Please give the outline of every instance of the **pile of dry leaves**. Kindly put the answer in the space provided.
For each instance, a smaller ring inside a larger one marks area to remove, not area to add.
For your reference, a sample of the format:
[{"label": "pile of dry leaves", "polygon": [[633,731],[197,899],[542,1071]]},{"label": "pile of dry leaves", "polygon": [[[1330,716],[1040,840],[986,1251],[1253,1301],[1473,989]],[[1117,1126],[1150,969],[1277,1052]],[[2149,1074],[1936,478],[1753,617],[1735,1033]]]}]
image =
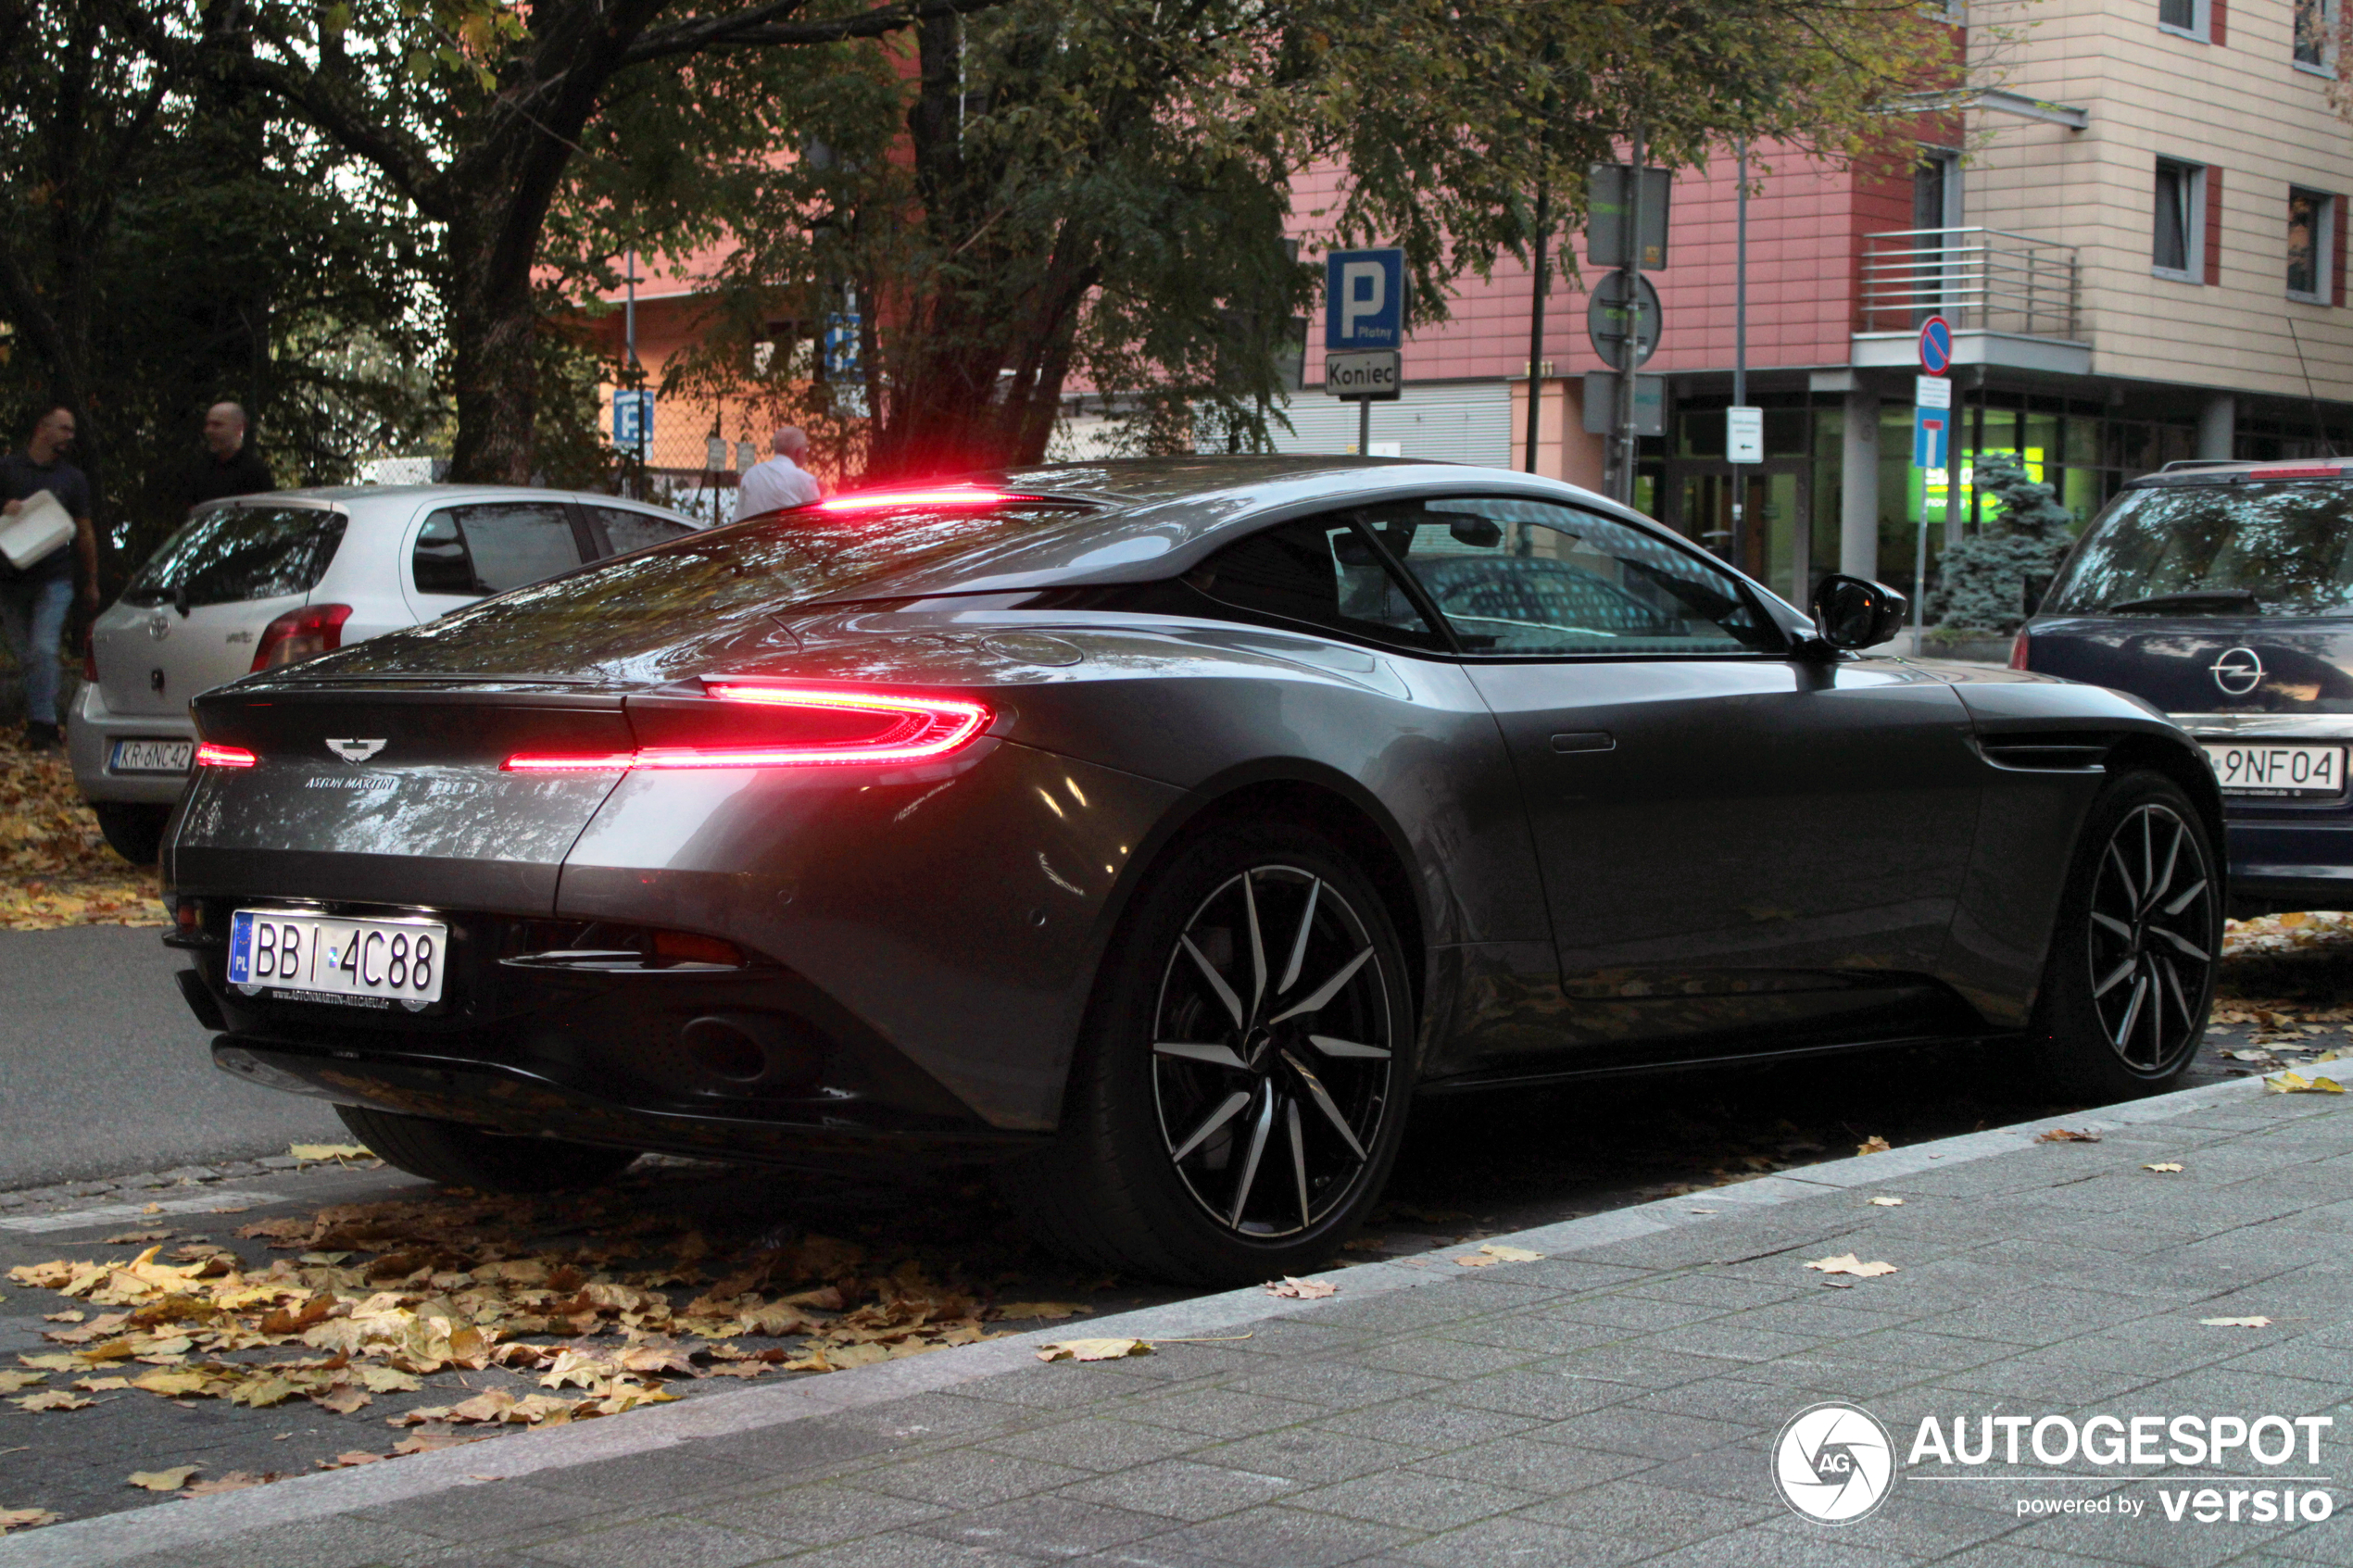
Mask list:
[{"label": "pile of dry leaves", "polygon": [[106,845],[94,815],[74,784],[70,765],[62,752],[31,753],[9,737],[0,738],[0,928],[28,930],[79,924],[160,925],[166,922],[155,868],[132,868]]},{"label": "pile of dry leaves", "polygon": [[[919,1258],[879,1259],[856,1242],[811,1233],[776,1246],[725,1249],[659,1212],[635,1213],[609,1194],[547,1200],[546,1207],[463,1196],[327,1207],[308,1215],[263,1220],[236,1233],[285,1255],[261,1265],[205,1239],[184,1239],[165,1257],[166,1230],[137,1231],[107,1239],[145,1249],[109,1261],[61,1260],[11,1269],[9,1278],[78,1303],[47,1315],[57,1350],[18,1357],[22,1370],[0,1371],[0,1392],[29,1411],[71,1411],[117,1390],[266,1409],[298,1399],[349,1416],[383,1395],[421,1392],[434,1373],[504,1369],[522,1380],[389,1418],[405,1434],[391,1454],[428,1451],[521,1425],[547,1427],[676,1399],[665,1386],[679,1380],[835,1371],[998,1336],[987,1322],[1067,1317],[1088,1309],[1051,1301],[988,1305],[972,1289],[934,1280]],[[389,1456],[358,1449],[321,1463],[331,1469]],[[549,1234],[593,1236],[571,1247],[546,1247]],[[640,1248],[660,1261],[636,1269]]]}]

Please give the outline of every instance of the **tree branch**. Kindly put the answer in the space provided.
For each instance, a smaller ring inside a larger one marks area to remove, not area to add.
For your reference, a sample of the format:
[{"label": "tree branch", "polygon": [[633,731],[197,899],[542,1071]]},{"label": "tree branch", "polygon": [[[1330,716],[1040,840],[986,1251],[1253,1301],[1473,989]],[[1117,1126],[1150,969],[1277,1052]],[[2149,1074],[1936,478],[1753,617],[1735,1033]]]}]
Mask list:
[{"label": "tree branch", "polygon": [[785,22],[775,19],[800,11],[807,0],[775,0],[723,17],[699,19],[646,34],[622,56],[624,65],[723,48],[821,44],[883,36],[929,19],[975,13],[1004,4],[1007,0],[901,0],[846,17],[817,21]]}]

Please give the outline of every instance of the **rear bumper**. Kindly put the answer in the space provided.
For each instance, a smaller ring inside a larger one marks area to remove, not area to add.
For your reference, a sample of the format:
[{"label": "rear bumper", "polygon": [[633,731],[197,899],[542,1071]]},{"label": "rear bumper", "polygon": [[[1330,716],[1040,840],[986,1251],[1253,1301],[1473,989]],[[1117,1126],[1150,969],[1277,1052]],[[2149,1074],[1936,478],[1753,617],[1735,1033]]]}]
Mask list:
[{"label": "rear bumper", "polygon": [[[446,1011],[419,1014],[282,998],[259,987],[231,986],[224,978],[229,900],[204,899],[196,935],[170,940],[197,960],[182,986],[200,1022],[221,1032],[212,1047],[216,1065],[262,1085],[347,1104],[443,1118],[514,1135],[553,1136],[623,1148],[818,1166],[858,1156],[981,1158],[1026,1147],[1035,1138],[994,1130],[800,975],[779,965],[641,967],[586,960],[585,931],[547,922],[451,914]],[[690,1026],[716,1023],[739,1032],[732,1038],[754,1063],[699,1048]],[[598,939],[608,944],[626,934],[608,925]],[[556,961],[529,956],[554,947]]]},{"label": "rear bumper", "polygon": [[117,774],[108,766],[116,741],[125,739],[195,740],[195,724],[184,712],[172,715],[116,715],[107,706],[102,689],[96,682],[84,682],[67,724],[69,752],[77,783],[86,799],[114,803],[171,805],[180,798],[187,774]]},{"label": "rear bumper", "polygon": [[216,1067],[262,1086],[378,1110],[450,1120],[513,1135],[546,1136],[634,1150],[826,1170],[850,1165],[902,1165],[988,1160],[1012,1157],[1042,1142],[1042,1135],[1002,1133],[978,1126],[923,1125],[870,1117],[862,1121],[833,1116],[820,1108],[758,1115],[601,1092],[554,1076],[540,1065],[494,1062],[421,1051],[348,1051],[231,1035],[218,1037],[211,1047]]},{"label": "rear bumper", "polygon": [[2338,909],[2353,908],[2353,822],[2320,823],[2284,823],[2275,819],[2256,821],[2232,820],[2227,824],[2230,869],[2229,891],[2233,910],[2240,914],[2295,909]]}]

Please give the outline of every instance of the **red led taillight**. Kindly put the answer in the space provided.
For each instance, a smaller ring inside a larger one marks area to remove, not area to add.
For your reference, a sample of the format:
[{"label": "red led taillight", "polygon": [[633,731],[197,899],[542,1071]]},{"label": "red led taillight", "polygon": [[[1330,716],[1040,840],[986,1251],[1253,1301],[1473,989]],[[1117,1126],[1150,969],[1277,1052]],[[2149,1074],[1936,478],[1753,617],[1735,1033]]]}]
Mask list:
[{"label": "red led taillight", "polygon": [[194,753],[194,764],[201,767],[246,768],[257,765],[258,756],[252,751],[242,747],[209,742],[197,744]]},{"label": "red led taillight", "polygon": [[279,616],[265,627],[250,668],[254,671],[302,661],[340,648],[343,625],[352,613],[351,606],[333,603],[306,606]]},{"label": "red led taillight", "polygon": [[925,487],[868,491],[836,496],[815,503],[814,509],[834,513],[866,511],[895,508],[987,507],[1015,501],[1034,500],[1038,498],[966,483]]},{"label": "red led taillight", "polygon": [[644,746],[629,753],[580,754],[522,753],[508,758],[504,771],[537,772],[775,767],[928,761],[960,751],[985,730],[994,715],[987,704],[973,699],[813,687],[752,677],[706,679],[705,695],[723,703],[754,705],[771,714],[797,711],[812,721],[808,739],[760,738],[736,744],[719,739],[707,744]]},{"label": "red led taillight", "polygon": [[2030,669],[2030,637],[2026,632],[2021,631],[2014,637],[2009,655],[2008,667],[2015,670],[2025,671]]}]

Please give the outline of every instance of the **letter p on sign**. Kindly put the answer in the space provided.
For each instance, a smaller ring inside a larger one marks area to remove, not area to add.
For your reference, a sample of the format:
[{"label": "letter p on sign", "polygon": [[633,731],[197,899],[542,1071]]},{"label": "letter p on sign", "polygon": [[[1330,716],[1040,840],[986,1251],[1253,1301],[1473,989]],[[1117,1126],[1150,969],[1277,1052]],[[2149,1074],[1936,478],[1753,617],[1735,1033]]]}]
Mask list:
[{"label": "letter p on sign", "polygon": [[1395,348],[1401,345],[1404,288],[1403,250],[1384,249],[1332,252],[1327,258],[1327,349]]}]

